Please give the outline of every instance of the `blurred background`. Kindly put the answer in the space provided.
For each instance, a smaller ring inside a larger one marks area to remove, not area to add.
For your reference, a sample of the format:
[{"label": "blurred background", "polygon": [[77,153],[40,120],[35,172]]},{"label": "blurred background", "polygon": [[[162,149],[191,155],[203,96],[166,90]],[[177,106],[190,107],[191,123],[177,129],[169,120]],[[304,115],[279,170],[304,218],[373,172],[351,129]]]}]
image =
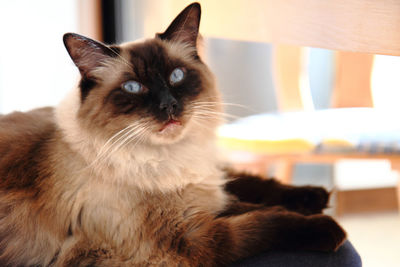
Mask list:
[{"label": "blurred background", "polygon": [[[350,240],[359,251],[365,266],[399,266],[400,236],[399,202],[400,138],[400,123],[398,119],[400,112],[400,46],[394,52],[384,45],[373,43],[385,38],[371,39],[367,45],[353,44],[342,28],[355,26],[358,33],[373,32],[364,19],[371,10],[372,1],[336,1],[349,12],[354,22],[344,19],[347,24],[339,24],[347,13],[338,10],[338,17],[329,21],[329,28],[323,27],[327,10],[332,18],[337,5],[315,1],[250,1],[206,1],[201,1],[203,12],[201,31],[204,35],[200,50],[203,59],[216,75],[219,87],[223,94],[227,122],[219,131],[219,143],[225,156],[236,168],[255,173],[276,177],[285,183],[324,185],[334,192],[329,213],[338,218],[348,232]],[[25,111],[39,106],[56,105],[68,91],[78,83],[79,75],[62,44],[62,35],[67,32],[76,32],[106,43],[117,43],[153,36],[155,32],[162,32],[178,12],[191,2],[182,0],[81,0],[36,0],[7,0],[0,3],[0,114],[16,110]],[[399,25],[400,6],[394,1],[384,1],[394,5],[378,11],[389,19],[392,13],[397,15],[394,20]],[[306,23],[296,12],[295,18],[289,17],[304,3],[310,5],[301,12],[314,12],[312,16],[308,13]],[[344,37],[335,39],[335,29],[331,22],[337,22]],[[390,32],[390,21],[375,31]],[[400,31],[394,38],[400,42]]]}]

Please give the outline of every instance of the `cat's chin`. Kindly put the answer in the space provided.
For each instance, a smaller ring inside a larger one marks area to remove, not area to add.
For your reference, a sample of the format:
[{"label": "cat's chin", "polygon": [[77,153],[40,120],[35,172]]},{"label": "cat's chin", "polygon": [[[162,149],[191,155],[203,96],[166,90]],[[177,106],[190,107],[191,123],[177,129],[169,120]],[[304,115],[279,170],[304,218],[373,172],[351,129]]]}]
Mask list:
[{"label": "cat's chin", "polygon": [[178,131],[183,127],[181,122],[178,120],[171,119],[160,128],[158,132],[163,135],[171,133],[173,133],[176,131]]},{"label": "cat's chin", "polygon": [[184,127],[182,122],[177,120],[170,120],[164,124],[153,134],[151,139],[153,143],[158,144],[169,144],[174,143],[178,141],[183,138],[184,132]]}]

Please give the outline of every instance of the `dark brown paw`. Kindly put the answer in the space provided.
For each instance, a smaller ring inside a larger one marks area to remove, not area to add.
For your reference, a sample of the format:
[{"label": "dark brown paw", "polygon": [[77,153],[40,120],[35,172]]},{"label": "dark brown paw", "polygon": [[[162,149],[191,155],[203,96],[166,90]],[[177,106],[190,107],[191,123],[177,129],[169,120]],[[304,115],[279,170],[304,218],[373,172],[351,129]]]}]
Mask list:
[{"label": "dark brown paw", "polygon": [[329,200],[329,194],[327,190],[321,187],[305,186],[301,187],[294,187],[289,190],[284,194],[283,201],[284,206],[290,210],[298,212],[307,215],[322,213],[322,210],[326,208]]},{"label": "dark brown paw", "polygon": [[321,215],[314,215],[309,217],[306,229],[309,241],[308,246],[309,249],[328,252],[331,251],[336,251],[343,243],[346,239],[346,233],[338,223],[329,216]]}]

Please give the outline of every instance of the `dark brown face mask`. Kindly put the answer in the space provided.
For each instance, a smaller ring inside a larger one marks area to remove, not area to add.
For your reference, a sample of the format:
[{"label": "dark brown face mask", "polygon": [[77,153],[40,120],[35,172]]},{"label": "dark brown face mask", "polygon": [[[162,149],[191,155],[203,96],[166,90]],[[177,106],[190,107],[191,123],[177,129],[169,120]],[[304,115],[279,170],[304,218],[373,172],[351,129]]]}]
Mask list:
[{"label": "dark brown face mask", "polygon": [[109,46],[80,35],[72,33],[64,34],[64,43],[71,57],[81,74],[80,88],[82,104],[90,95],[94,91],[101,87],[106,77],[99,77],[92,73],[98,68],[104,67],[105,63],[111,59],[119,59],[124,54],[124,60],[131,68],[121,74],[120,82],[114,85],[114,88],[107,88],[109,92],[103,101],[113,104],[112,112],[114,117],[120,114],[126,115],[135,113],[141,116],[150,116],[159,122],[178,121],[185,110],[185,106],[203,91],[201,74],[194,68],[181,59],[170,56],[161,42],[173,43],[177,42],[193,48],[192,59],[199,64],[203,64],[197,54],[196,46],[201,13],[199,4],[192,4],[183,10],[173,21],[164,33],[158,33],[155,38],[129,47]]}]

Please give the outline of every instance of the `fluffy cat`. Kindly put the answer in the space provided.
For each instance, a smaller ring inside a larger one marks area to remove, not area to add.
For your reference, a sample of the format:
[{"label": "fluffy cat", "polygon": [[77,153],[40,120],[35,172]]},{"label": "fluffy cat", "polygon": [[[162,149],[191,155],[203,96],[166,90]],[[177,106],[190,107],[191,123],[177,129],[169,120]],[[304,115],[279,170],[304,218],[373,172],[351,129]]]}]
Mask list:
[{"label": "fluffy cat", "polygon": [[221,123],[220,114],[222,109],[212,73],[198,56],[196,47],[200,17],[200,4],[194,3],[183,10],[163,33],[157,34],[155,38],[118,45],[108,46],[77,34],[67,33],[64,37],[65,46],[81,74],[79,86],[69,94],[57,108],[43,108],[24,113],[17,112],[0,117],[0,266],[223,266],[265,250],[280,249],[334,251],[344,242],[346,232],[330,217],[319,213],[326,207],[329,196],[325,189],[314,187],[294,187],[280,184],[275,180],[227,171],[220,168],[215,143],[215,129]]}]

